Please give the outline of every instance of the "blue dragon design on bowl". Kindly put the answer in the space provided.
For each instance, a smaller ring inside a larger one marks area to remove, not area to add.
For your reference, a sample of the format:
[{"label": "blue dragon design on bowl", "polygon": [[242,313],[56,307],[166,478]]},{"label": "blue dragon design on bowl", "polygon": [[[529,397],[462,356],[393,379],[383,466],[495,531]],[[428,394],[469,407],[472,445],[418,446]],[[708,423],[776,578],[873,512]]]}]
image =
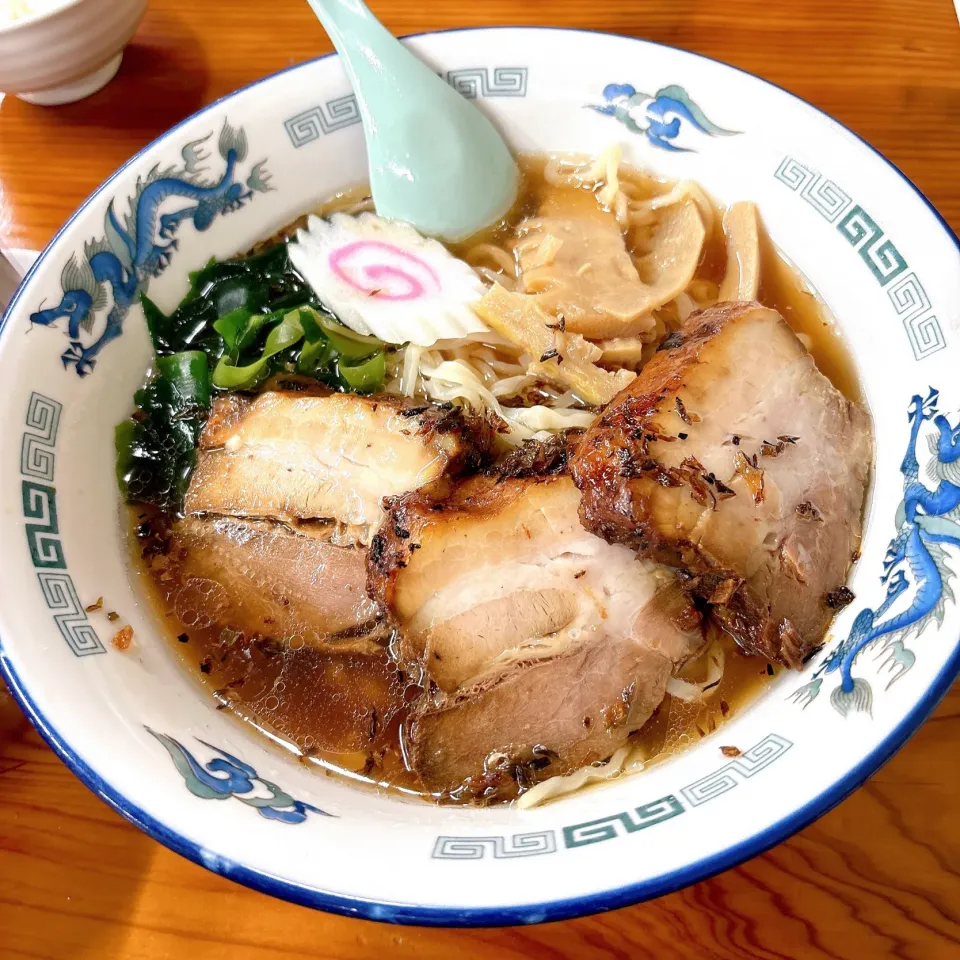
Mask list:
[{"label": "blue dragon design on bowl", "polygon": [[[825,678],[838,673],[840,683],[831,691],[830,702],[841,715],[859,711],[871,713],[873,693],[870,682],[852,672],[859,657],[870,648],[879,648],[880,669],[891,675],[886,690],[912,668],[917,657],[906,642],[919,637],[931,622],[942,623],[947,605],[955,600],[951,582],[955,573],[948,567],[946,546],[960,547],[960,425],[954,426],[937,409],[939,391],[931,387],[926,398],[914,395],[907,413],[911,428],[906,452],[900,467],[904,480],[904,494],[895,516],[896,532],[887,549],[880,581],[886,585],[886,596],[876,609],[864,608],[855,618],[848,637],[832,649],[811,680],[788,697],[806,708],[819,694]],[[936,431],[927,435],[931,455],[924,471],[931,487],[923,482],[916,448],[924,424],[931,420]],[[909,604],[898,612],[886,616],[913,588]]]},{"label": "blue dragon design on bowl", "polygon": [[[238,170],[248,157],[248,140],[243,128],[234,128],[225,120],[216,146],[225,166],[216,181],[203,177],[210,154],[205,146],[214,132],[185,144],[181,150],[182,164],[163,168],[155,165],[145,177],[138,179],[127,213],[118,218],[112,199],[105,214],[103,237],[85,243],[82,257],[72,256],[61,272],[62,298],[56,307],[40,308],[30,316],[31,325],[50,326],[65,318],[70,345],[61,356],[65,367],[72,365],[80,377],[92,372],[98,356],[107,344],[122,334],[125,317],[152,280],[166,269],[179,245],[177,234],[183,223],[190,220],[197,231],[206,231],[218,216],[237,211],[256,194],[272,190],[265,159],[251,166],[244,180]],[[176,210],[161,213],[161,207],[172,198],[179,198],[189,203]],[[98,316],[113,299],[98,337],[93,336]]]},{"label": "blue dragon design on bowl", "polygon": [[[249,806],[256,808],[259,814],[265,818],[288,824],[298,824],[306,821],[308,812],[329,817],[334,815],[305,802],[294,799],[274,783],[259,776],[254,768],[232,755],[198,738],[198,742],[220,755],[203,765],[176,739],[146,727],[147,731],[164,746],[190,792],[201,799],[227,800],[232,797]],[[269,796],[257,796],[258,786],[269,790]]]},{"label": "blue dragon design on bowl", "polygon": [[654,95],[638,92],[633,85],[626,83],[610,83],[602,90],[603,102],[599,104],[587,104],[588,108],[602,114],[612,116],[632,132],[644,135],[652,146],[673,152],[691,152],[693,148],[674,143],[684,126],[688,124],[701,133],[713,137],[738,135],[740,131],[728,130],[712,122],[681,85],[669,85],[658,90]]}]

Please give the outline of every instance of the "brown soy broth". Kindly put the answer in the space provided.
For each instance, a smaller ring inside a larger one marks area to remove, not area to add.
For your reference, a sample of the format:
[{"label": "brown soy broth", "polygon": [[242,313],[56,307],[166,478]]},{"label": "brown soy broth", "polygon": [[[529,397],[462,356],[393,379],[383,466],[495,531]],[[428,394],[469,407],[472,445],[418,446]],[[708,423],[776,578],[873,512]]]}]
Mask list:
[{"label": "brown soy broth", "polygon": [[187,576],[183,569],[189,557],[177,542],[160,553],[166,521],[155,511],[139,505],[129,508],[130,539],[136,567],[163,630],[185,668],[217,702],[217,709],[227,710],[274,741],[283,740],[304,762],[345,773],[357,780],[419,792],[413,777],[404,767],[398,736],[411,694],[409,681],[398,671],[385,642],[382,656],[372,657],[356,653],[331,654],[269,637],[243,634],[235,628],[244,618],[224,610],[213,623],[208,611],[218,609],[214,582]]},{"label": "brown soy broth", "polygon": [[[391,658],[388,640],[384,639],[382,654],[330,653],[264,636],[239,633],[229,610],[214,623],[200,615],[216,586],[187,584],[178,551],[157,552],[153,535],[143,536],[143,527],[164,527],[168,522],[146,507],[131,508],[131,548],[148,596],[176,654],[221,710],[227,710],[274,741],[281,741],[304,762],[322,771],[340,773],[356,781],[406,793],[421,793],[416,778],[406,767],[401,743],[403,722],[420,691],[419,680]],[[719,632],[710,639],[722,647],[726,664],[718,685],[702,703],[690,704],[668,695],[649,722],[633,736],[649,761],[661,762],[716,731],[764,692],[781,668],[743,654],[731,638]],[[853,363],[823,305],[761,230],[761,279],[759,301],[779,311],[797,332],[805,336],[818,366],[846,396],[859,401],[861,395]],[[512,254],[512,240],[520,220],[538,213],[546,204],[553,215],[582,213],[589,190],[549,183],[544,170],[548,157],[520,157],[522,184],[517,204],[502,221],[450,249],[460,257],[479,244],[492,244]],[[695,275],[705,290],[716,290],[723,278],[727,253],[718,208]],[[371,209],[368,186],[361,184],[339,193],[315,212],[323,214]],[[621,166],[620,180],[629,183],[635,200],[666,193],[673,185]],[[642,257],[648,232],[642,226],[627,233],[628,246],[635,257]],[[289,237],[306,219],[301,218],[273,239]],[[750,744],[727,744],[720,733],[717,744],[745,749]],[[188,588],[200,593],[186,603]]]},{"label": "brown soy broth", "polygon": [[[634,734],[634,742],[641,748],[647,764],[663,762],[719,730],[725,722],[752,704],[769,686],[771,681],[785,669],[777,664],[769,664],[763,658],[746,655],[729,635],[710,626],[707,642],[716,642],[724,652],[724,672],[718,683],[700,703],[689,703],[668,695],[653,716],[641,730]],[[723,745],[747,749],[751,744],[729,744],[724,741]]]}]

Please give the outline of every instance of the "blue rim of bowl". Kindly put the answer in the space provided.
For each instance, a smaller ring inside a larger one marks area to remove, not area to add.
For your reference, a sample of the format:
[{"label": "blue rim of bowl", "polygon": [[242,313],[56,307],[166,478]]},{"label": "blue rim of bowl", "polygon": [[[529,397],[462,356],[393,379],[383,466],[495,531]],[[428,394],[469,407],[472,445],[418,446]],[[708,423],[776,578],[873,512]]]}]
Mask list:
[{"label": "blue rim of bowl", "polygon": [[[225,858],[184,837],[127,800],[72,750],[67,740],[38,709],[5,654],[0,637],[0,674],[40,734],[63,762],[92,791],[126,819],[169,848],[207,869],[264,893],[305,906],[347,916],[392,923],[442,927],[499,926],[557,921],[608,911],[665,895],[713,876],[758,855],[811,824],[846,798],[900,749],[941,701],[960,672],[960,637],[943,668],[905,718],[871,753],[812,801],[747,840],[674,871],[613,890],[543,903],[484,907],[441,907],[377,900],[332,893],[298,884]],[[808,102],[777,85],[711,57],[635,37],[601,31],[533,26],[501,26],[455,29],[408,35],[405,39],[428,36],[510,30],[612,37],[659,48],[715,63],[775,89],[848,133],[899,176],[927,207],[960,252],[960,240],[943,217],[907,175],[862,137]],[[332,53],[286,68],[231,92],[174,125],[133,156],[91,193],[56,233],[22,281],[0,320],[0,335],[30,279],[79,214],[131,165],[185,124],[255,86],[329,57]]]}]

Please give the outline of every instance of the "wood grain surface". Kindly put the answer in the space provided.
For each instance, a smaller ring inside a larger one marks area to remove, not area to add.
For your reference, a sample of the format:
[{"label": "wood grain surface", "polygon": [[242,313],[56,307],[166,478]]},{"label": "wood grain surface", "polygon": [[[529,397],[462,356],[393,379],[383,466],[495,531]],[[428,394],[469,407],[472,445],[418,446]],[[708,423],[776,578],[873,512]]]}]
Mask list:
[{"label": "wood grain surface", "polygon": [[[448,931],[399,928],[313,913],[232,884],[174,855],[125,822],[77,781],[29,729],[11,730],[0,714],[0,959],[147,960],[174,957],[274,960],[317,958],[549,958],[913,958],[960,958],[960,688],[956,688],[899,755],[843,804],[804,832],[735,870],[651,903],[562,924],[483,931]],[[715,57],[763,76],[828,111],[883,151],[926,193],[956,230],[960,228],[960,32],[951,0],[614,0],[525,0],[372,0],[375,9],[396,34],[483,24],[525,23],[573,26],[641,36]],[[221,0],[154,0],[115,82],[84,103],[47,110],[8,97],[0,103],[0,247],[40,249],[73,209],[120,163],[172,124],[215,98],[268,73],[329,50],[329,42],[303,2],[240,3]]]}]

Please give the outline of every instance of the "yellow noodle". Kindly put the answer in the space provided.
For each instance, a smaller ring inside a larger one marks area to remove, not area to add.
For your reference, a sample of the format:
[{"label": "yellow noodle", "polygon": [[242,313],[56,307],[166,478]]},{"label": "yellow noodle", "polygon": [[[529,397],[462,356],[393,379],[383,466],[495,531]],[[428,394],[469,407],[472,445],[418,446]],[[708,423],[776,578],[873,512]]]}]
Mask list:
[{"label": "yellow noodle", "polygon": [[494,263],[501,272],[513,277],[517,277],[517,266],[516,259],[504,249],[491,243],[481,243],[470,248],[466,257],[467,262],[474,266],[486,260]]},{"label": "yellow noodle", "polygon": [[516,281],[513,275],[506,275],[502,272],[480,265],[473,268],[483,280],[490,284],[499,283],[507,289],[512,291],[516,289]]}]

